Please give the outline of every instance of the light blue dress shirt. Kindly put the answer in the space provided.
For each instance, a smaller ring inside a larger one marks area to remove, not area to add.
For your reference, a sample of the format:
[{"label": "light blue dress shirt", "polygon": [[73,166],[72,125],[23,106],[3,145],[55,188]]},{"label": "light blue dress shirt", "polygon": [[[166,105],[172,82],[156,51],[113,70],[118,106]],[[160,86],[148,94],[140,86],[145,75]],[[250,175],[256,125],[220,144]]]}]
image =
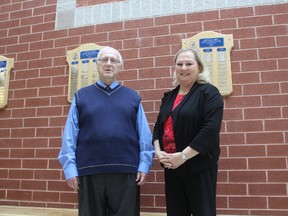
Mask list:
[{"label": "light blue dress shirt", "polygon": [[[79,131],[78,112],[75,100],[75,97],[73,98],[66,122],[62,139],[62,147],[59,154],[58,158],[63,167],[64,174],[67,180],[78,175],[76,160],[76,149]],[[153,164],[154,151],[154,147],[152,144],[152,137],[151,133],[144,111],[142,104],[140,103],[137,115],[137,119],[136,126],[139,138],[140,151],[139,154],[140,162],[139,160],[138,172],[143,172],[148,174],[150,169]],[[110,85],[111,89],[115,88],[120,82],[115,81]],[[96,82],[105,88],[107,86],[101,81]],[[113,154],[113,152],[110,153]]]}]

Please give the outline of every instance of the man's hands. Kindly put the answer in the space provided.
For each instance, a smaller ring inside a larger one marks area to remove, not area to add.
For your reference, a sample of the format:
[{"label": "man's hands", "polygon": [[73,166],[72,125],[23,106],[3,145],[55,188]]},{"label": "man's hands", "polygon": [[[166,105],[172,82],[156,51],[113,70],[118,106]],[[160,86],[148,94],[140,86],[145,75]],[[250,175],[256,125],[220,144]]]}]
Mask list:
[{"label": "man's hands", "polygon": [[147,179],[147,174],[142,172],[138,172],[137,175],[136,181],[138,186],[144,185],[146,183]]},{"label": "man's hands", "polygon": [[67,185],[71,188],[77,190],[79,189],[79,182],[77,177],[73,177],[67,180]]}]

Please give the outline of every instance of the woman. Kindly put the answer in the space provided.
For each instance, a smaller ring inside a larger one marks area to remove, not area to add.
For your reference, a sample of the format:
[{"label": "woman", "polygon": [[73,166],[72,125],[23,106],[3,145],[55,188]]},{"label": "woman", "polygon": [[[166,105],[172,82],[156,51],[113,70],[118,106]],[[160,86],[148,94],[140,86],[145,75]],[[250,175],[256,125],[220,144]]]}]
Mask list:
[{"label": "woman", "polygon": [[154,128],[153,137],[153,141],[155,148],[155,153],[161,164],[164,168],[167,216],[209,216],[216,216],[216,187],[218,167],[217,163],[220,155],[219,138],[223,112],[223,101],[218,89],[209,83],[209,75],[199,54],[196,49],[190,48],[179,50],[174,59],[175,67],[175,83],[176,87],[172,90],[164,94],[160,108],[159,114]]}]

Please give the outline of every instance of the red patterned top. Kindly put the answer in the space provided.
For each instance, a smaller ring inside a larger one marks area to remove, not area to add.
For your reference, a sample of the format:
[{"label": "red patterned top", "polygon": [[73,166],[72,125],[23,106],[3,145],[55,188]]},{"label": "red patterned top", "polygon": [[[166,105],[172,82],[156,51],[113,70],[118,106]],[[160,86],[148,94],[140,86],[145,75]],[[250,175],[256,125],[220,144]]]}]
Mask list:
[{"label": "red patterned top", "polygon": [[[163,143],[164,151],[167,153],[175,153],[176,151],[176,146],[174,137],[173,126],[173,121],[171,115],[170,115],[164,123],[164,133],[162,139],[163,139]],[[174,102],[174,104],[172,110],[174,110],[180,103],[183,99],[185,95],[183,94],[178,94]]]}]

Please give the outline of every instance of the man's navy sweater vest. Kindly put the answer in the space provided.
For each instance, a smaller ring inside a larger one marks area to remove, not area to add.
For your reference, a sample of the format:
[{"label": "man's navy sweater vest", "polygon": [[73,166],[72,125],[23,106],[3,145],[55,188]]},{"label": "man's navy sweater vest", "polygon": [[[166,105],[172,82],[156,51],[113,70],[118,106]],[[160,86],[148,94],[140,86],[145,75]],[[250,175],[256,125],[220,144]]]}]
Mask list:
[{"label": "man's navy sweater vest", "polygon": [[140,103],[140,97],[136,92],[124,86],[119,85],[109,93],[99,86],[95,84],[79,90],[76,95],[76,103],[79,114],[79,134],[77,146],[76,159],[79,176],[101,173],[136,173],[139,162],[139,144],[136,126],[138,108]]}]

